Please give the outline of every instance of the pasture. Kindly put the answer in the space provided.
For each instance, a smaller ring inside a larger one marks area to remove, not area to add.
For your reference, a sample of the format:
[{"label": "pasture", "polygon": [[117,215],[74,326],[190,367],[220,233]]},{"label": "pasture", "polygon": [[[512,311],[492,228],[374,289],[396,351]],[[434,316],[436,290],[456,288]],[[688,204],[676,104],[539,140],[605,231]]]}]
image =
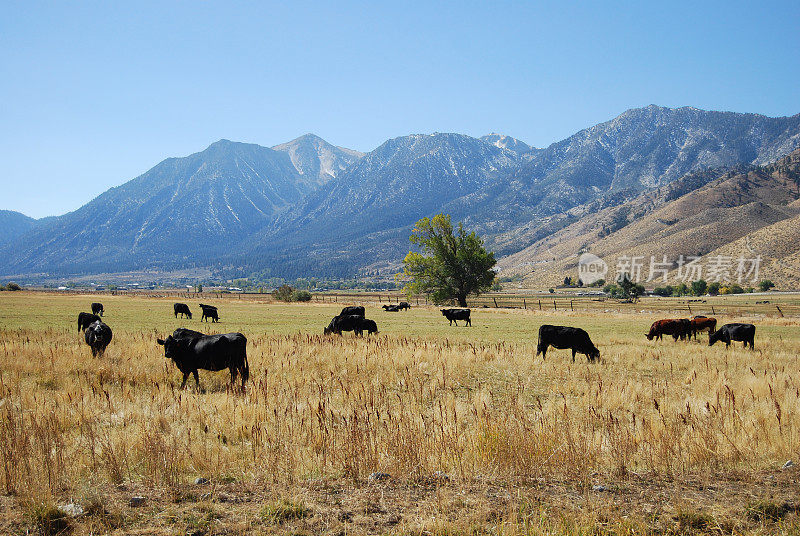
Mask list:
[{"label": "pasture", "polygon": [[[0,533],[22,534],[31,529],[47,533],[54,506],[72,503],[84,507],[83,516],[57,521],[74,533],[252,534],[546,534],[676,532],[780,533],[800,530],[797,469],[800,465],[800,318],[718,317],[719,324],[741,321],[757,324],[754,352],[739,344],[707,346],[708,334],[698,335],[699,342],[647,341],[644,334],[660,315],[645,313],[567,312],[473,309],[471,327],[451,327],[436,307],[415,307],[406,312],[385,312],[375,303],[365,306],[381,332],[371,337],[322,336],[323,328],[344,304],[280,304],[206,297],[201,301],[219,306],[220,324],[201,323],[198,300],[17,292],[0,294],[3,314],[0,331]],[[245,395],[228,390],[228,373],[200,371],[201,389],[178,390],[182,376],[155,342],[181,326],[209,333],[244,332],[251,376]],[[569,350],[549,350],[546,360],[535,356],[538,327],[544,323],[584,327],[601,353],[600,363],[588,364],[580,353],[573,364]],[[93,358],[77,329],[77,315],[100,300],[115,337],[102,358]],[[173,301],[186,301],[195,315],[193,321],[173,318]],[[131,507],[131,497],[146,497],[142,506]],[[799,465],[781,469],[788,459]]]}]

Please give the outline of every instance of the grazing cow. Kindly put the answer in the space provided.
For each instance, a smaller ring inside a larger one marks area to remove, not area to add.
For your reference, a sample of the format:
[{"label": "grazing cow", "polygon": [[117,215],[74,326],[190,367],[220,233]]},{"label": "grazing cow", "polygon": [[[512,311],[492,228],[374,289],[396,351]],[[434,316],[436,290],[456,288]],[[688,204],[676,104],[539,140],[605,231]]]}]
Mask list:
[{"label": "grazing cow", "polygon": [[85,343],[90,346],[93,357],[104,354],[106,348],[111,341],[113,336],[111,328],[100,320],[97,320],[89,325],[84,332]]},{"label": "grazing cow", "polygon": [[78,332],[84,330],[91,324],[96,321],[100,321],[100,317],[96,315],[91,313],[82,312],[79,313],[77,322],[78,326]]},{"label": "grazing cow", "polygon": [[245,385],[249,378],[249,368],[246,352],[247,337],[240,333],[230,333],[226,334],[177,337],[170,335],[166,340],[158,339],[158,344],[164,346],[165,357],[172,360],[183,375],[182,390],[185,386],[191,373],[194,377],[199,388],[199,369],[214,371],[229,369],[231,376],[231,386],[235,383],[237,376],[241,375],[241,389],[245,390]]},{"label": "grazing cow", "polygon": [[357,333],[360,327],[364,317],[357,315],[336,315],[331,321],[328,327],[324,328],[324,334],[327,335],[333,333],[341,336],[342,331],[353,331]]},{"label": "grazing cow", "polygon": [[709,336],[709,346],[712,346],[715,342],[720,341],[725,342],[728,348],[733,340],[743,342],[745,348],[749,345],[751,350],[754,349],[754,343],[755,327],[753,324],[739,323],[730,323],[724,325],[718,330]]},{"label": "grazing cow", "polygon": [[376,322],[370,319],[363,318],[359,324],[358,328],[354,330],[356,335],[361,336],[363,335],[363,331],[367,331],[368,335],[377,334],[378,330]]},{"label": "grazing cow", "polygon": [[219,321],[218,311],[216,307],[211,305],[199,304],[202,310],[201,321],[207,321],[208,318],[212,319],[212,323]]},{"label": "grazing cow", "polygon": [[388,312],[397,312],[401,310],[400,306],[398,305],[382,305],[383,309]]},{"label": "grazing cow", "polygon": [[403,310],[410,309],[411,307],[411,305],[407,302],[403,301],[398,304],[398,308],[399,310]]},{"label": "grazing cow", "polygon": [[691,319],[691,335],[696,340],[698,332],[706,331],[707,330],[710,336],[716,329],[717,322],[715,318],[707,317],[698,314]]},{"label": "grazing cow", "polygon": [[192,314],[187,304],[183,303],[174,303],[174,312],[176,320],[180,314],[184,317],[188,317],[188,319],[192,319]]},{"label": "grazing cow", "polygon": [[676,342],[679,338],[684,339],[691,334],[691,322],[687,319],[662,319],[654,322],[651,326],[650,331],[646,334],[647,340],[662,340],[663,334],[671,335]]},{"label": "grazing cow", "polygon": [[365,317],[365,310],[364,306],[347,306],[342,309],[340,315],[356,315],[361,317]]},{"label": "grazing cow", "polygon": [[575,362],[575,357],[576,353],[586,354],[588,362],[592,362],[599,359],[600,354],[599,350],[595,347],[586,331],[580,328],[569,327],[565,326],[542,325],[539,330],[539,338],[537,348],[537,355],[542,354],[544,360],[549,345],[559,349],[566,349],[568,348],[572,350],[572,361]]},{"label": "grazing cow", "polygon": [[91,309],[93,314],[98,315],[102,317],[104,312],[104,309],[102,304],[98,302],[95,302],[91,303]]},{"label": "grazing cow", "polygon": [[464,320],[466,325],[471,326],[470,309],[458,308],[452,308],[450,309],[442,309],[441,311],[443,315],[449,320],[451,325],[455,322],[457,327],[457,320]]}]

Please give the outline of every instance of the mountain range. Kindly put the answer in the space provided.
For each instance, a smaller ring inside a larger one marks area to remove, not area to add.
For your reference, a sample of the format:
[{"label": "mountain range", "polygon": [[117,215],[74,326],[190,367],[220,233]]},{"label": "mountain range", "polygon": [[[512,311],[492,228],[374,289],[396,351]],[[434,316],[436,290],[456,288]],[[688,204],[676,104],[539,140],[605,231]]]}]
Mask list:
[{"label": "mountain range", "polygon": [[[478,138],[452,133],[417,134],[391,139],[367,154],[332,145],[311,133],[271,148],[222,140],[193,155],[165,160],[142,175],[104,193],[72,213],[39,221],[8,211],[0,211],[0,275],[32,278],[204,267],[219,276],[344,277],[394,273],[409,247],[408,236],[417,219],[444,211],[478,232],[501,259],[500,269],[535,284],[550,284],[571,268],[578,250],[611,254],[648,243],[642,237],[661,236],[658,244],[677,254],[708,253],[730,245],[759,230],[795,218],[796,149],[800,146],[800,115],[775,118],[759,115],[652,106],[630,110],[611,120],[583,130],[546,148],[534,148],[509,136],[492,134]],[[656,229],[651,222],[676,220],[672,225]]]}]

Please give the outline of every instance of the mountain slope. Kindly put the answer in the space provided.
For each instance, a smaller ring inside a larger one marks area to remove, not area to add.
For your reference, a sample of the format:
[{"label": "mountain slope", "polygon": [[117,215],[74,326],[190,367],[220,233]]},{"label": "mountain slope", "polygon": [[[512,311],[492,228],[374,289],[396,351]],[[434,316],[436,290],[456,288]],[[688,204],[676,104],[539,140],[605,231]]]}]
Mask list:
[{"label": "mountain slope", "polygon": [[314,134],[306,134],[289,142],[272,147],[273,150],[283,152],[289,155],[291,161],[298,173],[316,186],[321,186],[336,176],[352,164],[365,155],[353,150],[332,145]]},{"label": "mountain slope", "polygon": [[255,145],[220,140],[203,151],[184,158],[168,158],[144,174],[118,187],[112,188],[76,211],[60,217],[50,224],[34,230],[23,238],[9,245],[6,272],[82,271],[131,269],[135,267],[164,265],[172,263],[195,263],[208,256],[221,254],[229,247],[273,219],[275,215],[313,189],[316,179],[306,180],[298,174],[287,154]]},{"label": "mountain slope", "polygon": [[446,202],[482,188],[503,177],[518,164],[518,158],[515,153],[465,135],[436,133],[431,135],[412,135],[389,140],[315,192],[280,219],[275,228],[264,234],[247,255],[247,259],[259,259],[259,265],[280,263],[286,269],[299,270],[304,266],[315,267],[339,264],[333,273],[343,275],[355,266],[364,267],[376,259],[383,261],[394,259],[401,253],[410,228],[417,220],[436,211]]},{"label": "mountain slope", "polygon": [[[528,222],[563,212],[612,192],[630,191],[635,193],[661,186],[693,171],[742,164],[761,164],[775,160],[800,146],[800,114],[790,117],[771,118],[759,115],[706,111],[690,108],[669,109],[652,105],[645,108],[629,110],[612,120],[584,130],[535,154],[526,160],[507,181],[494,185],[463,200],[453,210],[458,211],[479,230],[514,229],[521,222]],[[519,249],[517,242],[525,236],[512,232],[507,241],[500,238],[492,243],[499,253],[509,253]]]},{"label": "mountain slope", "polygon": [[499,264],[504,273],[521,275],[538,284],[555,284],[566,275],[574,275],[578,253],[590,252],[610,262],[613,271],[615,257],[622,256],[642,256],[649,261],[651,254],[660,259],[665,254],[671,262],[681,256],[707,255],[750,234],[796,217],[800,212],[800,149],[772,164],[743,171],[702,172],[687,176],[664,187],[640,195],[620,205],[603,208],[593,205],[577,208],[568,215],[569,223],[551,235],[542,238],[523,250],[502,259]]},{"label": "mountain slope", "polygon": [[33,228],[36,224],[37,220],[27,216],[19,212],[7,210],[0,210],[0,246],[18,238]]}]

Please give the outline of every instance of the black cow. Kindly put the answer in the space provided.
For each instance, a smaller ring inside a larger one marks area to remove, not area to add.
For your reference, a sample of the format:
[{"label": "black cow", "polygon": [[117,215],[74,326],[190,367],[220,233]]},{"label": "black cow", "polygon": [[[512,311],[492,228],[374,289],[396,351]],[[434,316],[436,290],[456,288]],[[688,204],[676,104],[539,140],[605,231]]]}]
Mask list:
[{"label": "black cow", "polygon": [[364,306],[348,306],[343,308],[339,316],[346,315],[356,315],[361,317],[365,317],[365,310]]},{"label": "black cow", "polygon": [[[231,386],[236,380],[237,376],[241,375],[242,381],[241,386],[243,391],[249,378],[249,367],[246,352],[247,337],[240,333],[228,333],[228,334],[189,336],[180,337],[168,336],[166,340],[158,339],[158,344],[164,346],[165,357],[172,360],[183,375],[181,390],[186,386],[189,375],[193,374],[199,388],[199,369],[214,371],[229,369],[231,376]],[[198,333],[191,330],[184,330],[187,332]]]},{"label": "black cow", "polygon": [[397,312],[401,310],[399,304],[397,305],[382,305],[383,309],[388,312]]},{"label": "black cow", "polygon": [[220,321],[219,320],[218,312],[217,307],[203,304],[199,304],[202,310],[201,321],[207,321],[208,318],[212,319],[212,323]]},{"label": "black cow", "polygon": [[77,322],[78,326],[78,332],[84,330],[91,324],[96,321],[101,320],[99,316],[91,313],[83,312],[79,313]]},{"label": "black cow", "polygon": [[718,330],[709,336],[709,346],[712,346],[715,342],[719,341],[726,342],[726,347],[730,347],[731,341],[738,341],[743,342],[745,348],[749,345],[751,350],[754,349],[755,326],[753,324],[739,323],[730,323],[724,325]]},{"label": "black cow", "polygon": [[113,336],[111,328],[100,320],[97,320],[89,325],[84,332],[85,343],[90,346],[93,357],[104,354],[105,350],[111,341]]},{"label": "black cow", "polygon": [[368,335],[377,334],[378,330],[376,322],[370,319],[362,319],[357,329],[354,330],[356,335],[361,336],[363,335],[363,331],[367,331]]},{"label": "black cow", "polygon": [[104,312],[104,309],[102,304],[98,302],[95,302],[91,303],[91,309],[93,314],[98,315],[102,317]]},{"label": "black cow", "polygon": [[545,358],[548,347],[551,346],[558,349],[572,349],[572,361],[574,362],[576,353],[581,353],[586,355],[589,362],[599,359],[600,354],[599,350],[595,347],[586,331],[580,328],[569,327],[565,326],[542,325],[539,330],[539,337],[537,349],[537,357],[540,353]]},{"label": "black cow", "polygon": [[442,309],[441,311],[443,315],[449,320],[451,326],[454,321],[457,327],[457,320],[464,320],[466,325],[471,326],[470,309],[456,308],[452,308],[450,309]]},{"label": "black cow", "polygon": [[403,310],[410,309],[411,307],[411,305],[407,302],[403,301],[398,304],[398,309]]},{"label": "black cow", "polygon": [[176,320],[180,314],[184,317],[188,317],[188,319],[192,319],[192,314],[187,304],[183,303],[174,303],[174,312]]},{"label": "black cow", "polygon": [[333,333],[341,336],[342,331],[351,331],[358,332],[364,317],[357,315],[338,315],[332,319],[328,327],[324,328],[324,334],[327,335]]}]

